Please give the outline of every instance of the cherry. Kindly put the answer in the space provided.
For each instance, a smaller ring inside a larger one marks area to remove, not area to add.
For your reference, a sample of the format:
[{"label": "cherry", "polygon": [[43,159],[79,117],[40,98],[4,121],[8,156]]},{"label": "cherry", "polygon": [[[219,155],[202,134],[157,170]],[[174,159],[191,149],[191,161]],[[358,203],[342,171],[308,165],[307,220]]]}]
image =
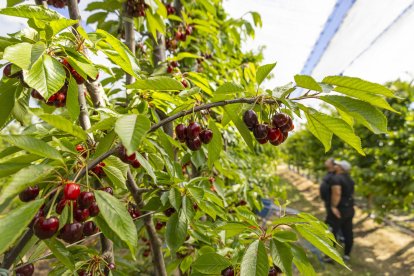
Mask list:
[{"label": "cherry", "polygon": [[29,276],[33,275],[34,271],[34,265],[31,263],[29,263],[16,269],[16,276]]},{"label": "cherry", "polygon": [[19,197],[21,201],[26,202],[28,202],[35,199],[38,196],[39,192],[39,188],[36,184],[36,186],[29,187],[27,188],[23,191],[19,193]]},{"label": "cherry", "polygon": [[167,5],[166,3],[167,14],[170,15],[175,14],[175,9],[172,5],[168,3]]},{"label": "cherry", "polygon": [[271,142],[273,142],[277,141],[282,134],[283,133],[279,130],[281,129],[275,128],[269,128],[268,131],[267,135],[267,139]]},{"label": "cherry", "polygon": [[186,129],[186,137],[190,139],[194,139],[198,137],[201,131],[201,128],[199,124],[195,122],[191,122]]},{"label": "cherry", "polygon": [[189,85],[187,81],[188,80],[183,79],[181,82],[184,87],[187,88]]},{"label": "cherry", "polygon": [[50,238],[58,231],[59,225],[59,220],[57,217],[53,216],[47,219],[45,217],[41,217],[37,218],[35,222],[34,221],[33,230],[35,235],[40,239],[46,239]]},{"label": "cherry", "polygon": [[195,210],[199,210],[197,209],[199,208],[197,203],[194,203],[193,205],[193,209]]},{"label": "cherry", "polygon": [[210,143],[211,139],[212,141],[213,136],[213,132],[209,129],[206,129],[201,131],[199,137],[202,142],[202,143],[206,144]]},{"label": "cherry", "polygon": [[178,31],[175,36],[176,39],[181,41],[185,41],[186,39],[186,33],[184,33],[180,31]]},{"label": "cherry", "polygon": [[86,236],[90,236],[98,232],[99,229],[93,221],[88,221],[84,223],[83,228],[83,234]]},{"label": "cherry", "polygon": [[50,96],[46,103],[48,105],[54,105],[56,100],[57,96],[58,95],[54,94]]},{"label": "cherry", "polygon": [[177,61],[171,61],[170,64],[172,67],[178,67],[178,65],[179,65]]},{"label": "cherry", "polygon": [[56,212],[57,214],[61,214],[63,211],[64,207],[68,204],[69,204],[70,201],[65,199],[61,199],[63,200],[60,200],[56,206]]},{"label": "cherry", "polygon": [[226,276],[234,276],[234,269],[231,267],[229,267],[225,269],[221,272],[221,275]]},{"label": "cherry", "polygon": [[272,118],[272,122],[274,126],[279,128],[283,126],[288,123],[289,117],[289,116],[283,113],[276,113]]},{"label": "cherry", "polygon": [[187,25],[186,30],[186,35],[191,35],[193,31],[193,26],[189,25]]},{"label": "cherry", "polygon": [[108,186],[109,187],[102,187],[98,189],[104,191],[106,192],[112,195],[113,195],[113,189],[112,188]]},{"label": "cherry", "polygon": [[186,135],[187,129],[187,127],[183,124],[178,124],[175,128],[175,133],[179,141],[184,142],[185,142],[187,134]]},{"label": "cherry", "polygon": [[156,230],[160,230],[164,227],[164,223],[160,221],[157,221],[157,222],[155,226]]},{"label": "cherry", "polygon": [[84,146],[82,144],[78,144],[78,146],[77,144],[75,148],[76,150],[76,151],[80,152],[84,152],[86,150]]},{"label": "cherry", "polygon": [[267,138],[259,139],[256,138],[256,139],[259,143],[260,144],[265,144],[269,141],[268,140]]},{"label": "cherry", "polygon": [[105,176],[105,172],[104,172],[103,168],[106,164],[103,162],[101,162],[93,168],[91,169],[93,173],[95,173],[98,177],[102,177]]},{"label": "cherry", "polygon": [[35,99],[42,100],[44,101],[45,100],[43,96],[36,90],[33,89],[31,92],[31,96]]},{"label": "cherry", "polygon": [[94,217],[98,215],[100,211],[98,206],[96,202],[93,202],[89,208],[88,207],[89,212],[89,216]]},{"label": "cherry", "polygon": [[168,65],[167,68],[167,73],[171,74],[173,72],[174,68],[172,66]]},{"label": "cherry", "polygon": [[43,206],[36,214],[29,225],[29,228],[32,228],[35,222],[39,217],[43,217],[44,215],[44,213]]},{"label": "cherry", "polygon": [[131,165],[133,166],[131,167],[138,168],[141,166],[141,165],[139,161],[138,160],[134,160]]},{"label": "cherry", "polygon": [[266,138],[268,133],[268,126],[265,124],[259,124],[254,127],[253,132],[254,135],[257,140],[261,140]]},{"label": "cherry", "polygon": [[63,240],[68,243],[73,243],[78,241],[82,239],[83,237],[83,226],[82,224],[78,222],[74,222],[74,223],[64,225],[62,229],[60,230],[59,237]]},{"label": "cherry", "polygon": [[81,209],[86,209],[90,207],[95,200],[94,194],[91,192],[81,192],[77,200],[78,206]]},{"label": "cherry", "polygon": [[252,110],[246,110],[243,116],[243,120],[247,127],[251,130],[257,126],[258,124],[258,118],[256,112]]},{"label": "cherry", "polygon": [[271,267],[268,273],[268,276],[276,276],[280,273],[282,273],[281,269],[279,267],[275,266]]},{"label": "cherry", "polygon": [[242,200],[239,201],[239,206],[244,206],[248,203],[246,201],[242,199]]},{"label": "cherry", "polygon": [[64,195],[66,199],[71,200],[76,200],[78,197],[80,193],[80,187],[78,184],[71,182],[69,182],[65,185],[64,190]]},{"label": "cherry", "polygon": [[145,249],[143,253],[143,257],[148,257],[149,256],[151,251],[149,250],[151,249]]},{"label": "cherry", "polygon": [[129,161],[133,162],[136,158],[136,154],[134,153],[130,154],[132,155],[127,156],[126,160],[127,159]]},{"label": "cherry", "polygon": [[130,212],[130,216],[134,219],[135,219],[140,216],[141,216],[141,213],[139,209],[136,209],[138,208],[134,205],[130,204],[129,208],[128,209],[129,214]]},{"label": "cherry", "polygon": [[189,149],[193,151],[196,151],[200,149],[202,144],[201,140],[198,137],[194,139],[188,139],[186,140],[186,144]]},{"label": "cherry", "polygon": [[14,78],[19,77],[19,76],[21,72],[22,71],[15,72],[17,73],[12,74],[12,65],[13,64],[9,63],[4,67],[3,71],[3,75],[7,77],[8,78]]},{"label": "cherry", "polygon": [[76,208],[74,211],[73,216],[74,214],[74,219],[79,222],[83,222],[87,220],[89,217],[90,216],[89,209],[80,209]]},{"label": "cherry", "polygon": [[175,213],[176,210],[172,207],[167,209],[163,212],[165,215],[165,216],[169,217],[174,213]]},{"label": "cherry", "polygon": [[82,269],[77,271],[78,276],[91,276],[93,275],[89,272],[86,272],[86,271]]}]

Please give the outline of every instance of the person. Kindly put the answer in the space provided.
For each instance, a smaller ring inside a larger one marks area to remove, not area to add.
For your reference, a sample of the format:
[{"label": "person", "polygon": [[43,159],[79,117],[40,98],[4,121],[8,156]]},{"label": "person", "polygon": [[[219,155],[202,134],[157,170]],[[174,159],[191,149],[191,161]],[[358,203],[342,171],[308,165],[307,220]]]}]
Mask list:
[{"label": "person", "polygon": [[325,167],[327,171],[327,173],[323,178],[320,187],[320,196],[324,203],[326,214],[326,218],[327,218],[329,210],[330,210],[331,187],[332,181],[335,174],[334,162],[334,158],[329,158],[329,159],[325,161]]},{"label": "person", "polygon": [[354,206],[354,186],[356,185],[349,174],[351,167],[350,163],[344,160],[339,161],[335,161],[335,175],[332,180],[331,189],[330,210],[328,213],[327,223],[332,229],[335,238],[340,230],[344,238],[344,261],[350,261],[350,255],[353,244],[353,228],[352,221],[355,213]]}]

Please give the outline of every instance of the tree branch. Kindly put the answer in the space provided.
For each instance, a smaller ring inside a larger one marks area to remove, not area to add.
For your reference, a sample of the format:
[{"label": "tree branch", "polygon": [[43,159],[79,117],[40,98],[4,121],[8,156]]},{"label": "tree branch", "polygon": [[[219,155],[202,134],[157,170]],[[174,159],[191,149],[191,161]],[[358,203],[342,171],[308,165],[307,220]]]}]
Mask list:
[{"label": "tree branch", "polygon": [[[152,251],[154,266],[157,276],[167,276],[167,275],[162,248],[162,244],[159,238],[153,223],[152,215],[144,216],[144,224],[149,237],[149,239]],[[136,203],[139,208],[144,208],[144,203],[142,199],[142,192],[138,187],[129,168],[128,167],[127,176],[127,185],[128,189],[131,193]],[[148,212],[143,212],[144,215]]]},{"label": "tree branch", "polygon": [[17,245],[14,247],[4,255],[3,263],[1,264],[1,268],[7,269],[11,269],[10,268],[19,255],[26,245],[30,240],[34,234],[32,229],[30,227],[24,234],[21,238]]},{"label": "tree branch", "polygon": [[[127,13],[127,0],[123,5],[124,13],[124,17],[123,22],[124,20],[125,38],[125,43],[126,45],[135,56],[135,35],[133,19],[131,15]],[[130,84],[134,82],[134,78],[130,75],[126,73],[126,84]]]},{"label": "tree branch", "polygon": [[105,106],[105,102],[102,96],[105,93],[103,88],[100,82],[98,81],[87,81],[86,80],[85,85],[91,97],[92,101],[93,104],[95,108],[101,107]]}]

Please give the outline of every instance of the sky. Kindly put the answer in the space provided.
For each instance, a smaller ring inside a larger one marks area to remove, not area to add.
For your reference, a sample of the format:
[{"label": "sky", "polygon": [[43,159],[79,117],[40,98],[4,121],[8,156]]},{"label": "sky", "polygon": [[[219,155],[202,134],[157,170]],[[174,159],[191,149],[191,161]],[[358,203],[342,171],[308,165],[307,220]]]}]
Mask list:
[{"label": "sky", "polygon": [[[257,11],[262,15],[263,27],[257,30],[254,40],[245,41],[245,49],[256,49],[261,45],[265,46],[264,55],[265,63],[278,62],[274,72],[274,78],[266,83],[267,88],[273,88],[293,81],[293,76],[300,73],[319,38],[327,25],[329,17],[340,2],[350,1],[355,2],[346,13],[344,18],[324,51],[321,52],[321,58],[311,73],[317,80],[322,80],[324,76],[340,74],[359,77],[372,81],[383,83],[399,78],[411,81],[414,75],[414,38],[412,26],[414,26],[414,0],[311,0],[224,0],[224,6],[231,16],[249,18],[247,11]],[[17,31],[24,26],[25,19],[4,16],[0,16],[0,35]],[[91,0],[81,0],[80,5],[81,12]],[[5,6],[6,0],[0,0],[0,8]],[[82,17],[86,19],[87,13],[82,13]]]}]

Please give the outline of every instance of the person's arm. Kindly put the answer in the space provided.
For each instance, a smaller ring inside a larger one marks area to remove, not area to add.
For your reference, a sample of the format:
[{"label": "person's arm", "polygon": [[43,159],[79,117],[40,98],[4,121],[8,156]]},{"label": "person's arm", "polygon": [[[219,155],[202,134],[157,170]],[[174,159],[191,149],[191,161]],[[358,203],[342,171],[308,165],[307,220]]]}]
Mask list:
[{"label": "person's arm", "polygon": [[341,186],[339,185],[333,185],[331,188],[331,209],[334,215],[339,218],[341,217],[341,215],[337,207],[338,207],[341,197]]}]

